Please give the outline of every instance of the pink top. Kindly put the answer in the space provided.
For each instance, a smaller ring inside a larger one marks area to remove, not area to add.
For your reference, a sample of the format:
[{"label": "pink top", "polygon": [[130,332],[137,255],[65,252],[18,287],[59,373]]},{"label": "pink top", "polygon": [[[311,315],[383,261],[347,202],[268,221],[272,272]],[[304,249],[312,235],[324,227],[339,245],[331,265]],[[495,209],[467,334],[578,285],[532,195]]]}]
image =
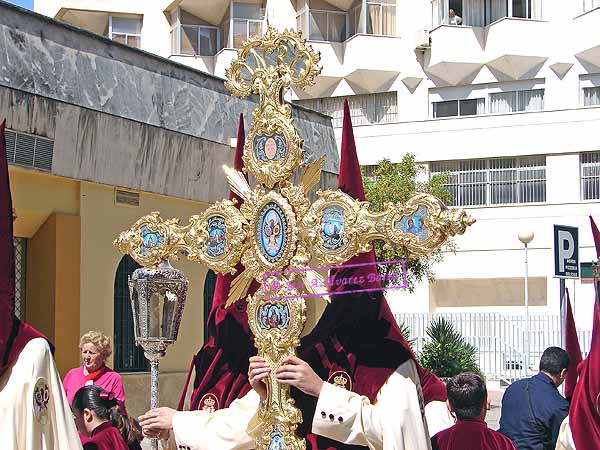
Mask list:
[{"label": "pink top", "polygon": [[[107,370],[102,374],[93,382],[87,382],[87,384],[94,384],[99,386],[108,392],[112,392],[114,396],[124,403],[125,401],[125,395],[121,376],[116,372],[110,368],[106,367]],[[86,380],[85,376],[87,373],[83,366],[69,370],[63,381],[63,385],[70,405],[71,404],[75,394],[79,389],[86,385]]]}]

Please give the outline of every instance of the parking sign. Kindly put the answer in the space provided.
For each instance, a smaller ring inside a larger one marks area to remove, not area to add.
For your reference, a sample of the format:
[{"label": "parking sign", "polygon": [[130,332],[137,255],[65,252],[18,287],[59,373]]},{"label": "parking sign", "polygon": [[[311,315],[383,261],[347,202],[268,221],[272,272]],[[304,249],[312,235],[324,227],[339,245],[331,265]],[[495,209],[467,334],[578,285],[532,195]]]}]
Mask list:
[{"label": "parking sign", "polygon": [[566,278],[579,278],[579,266],[578,243],[578,228],[559,225],[554,225],[554,251],[555,273],[555,277]]}]

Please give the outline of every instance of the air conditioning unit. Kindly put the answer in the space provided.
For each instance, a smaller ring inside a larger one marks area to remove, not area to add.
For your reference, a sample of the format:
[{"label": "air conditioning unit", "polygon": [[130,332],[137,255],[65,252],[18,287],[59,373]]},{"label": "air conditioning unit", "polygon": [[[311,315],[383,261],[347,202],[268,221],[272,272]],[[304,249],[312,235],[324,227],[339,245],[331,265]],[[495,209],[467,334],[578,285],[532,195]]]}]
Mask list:
[{"label": "air conditioning unit", "polygon": [[428,30],[418,30],[415,34],[415,48],[418,49],[423,50],[427,49],[431,47],[431,40],[430,35]]}]

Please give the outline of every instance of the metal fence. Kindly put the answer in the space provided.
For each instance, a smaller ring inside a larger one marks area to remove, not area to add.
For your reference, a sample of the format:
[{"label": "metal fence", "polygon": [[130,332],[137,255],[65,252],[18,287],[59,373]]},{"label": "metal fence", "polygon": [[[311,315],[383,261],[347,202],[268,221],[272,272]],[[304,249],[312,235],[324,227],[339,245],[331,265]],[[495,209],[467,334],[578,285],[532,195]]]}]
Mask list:
[{"label": "metal fence", "polygon": [[[452,322],[465,339],[477,349],[479,366],[488,379],[511,381],[527,376],[525,352],[525,317],[490,313],[450,313],[446,314],[395,314],[398,323],[408,326],[414,350],[417,354],[421,353],[428,338],[426,332],[427,327],[432,320],[442,317]],[[548,346],[561,346],[560,319],[558,315],[529,316],[529,373],[536,371],[541,354]],[[590,348],[591,332],[578,330],[578,336],[583,356],[586,356]]]}]

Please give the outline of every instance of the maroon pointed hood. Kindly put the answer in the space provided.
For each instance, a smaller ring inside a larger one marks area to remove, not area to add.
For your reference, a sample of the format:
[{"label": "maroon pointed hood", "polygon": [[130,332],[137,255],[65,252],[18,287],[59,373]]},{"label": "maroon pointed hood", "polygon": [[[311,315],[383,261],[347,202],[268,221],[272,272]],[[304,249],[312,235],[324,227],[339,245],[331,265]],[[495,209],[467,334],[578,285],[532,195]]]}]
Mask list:
[{"label": "maroon pointed hood", "polygon": [[[256,353],[247,319],[245,298],[240,300],[229,308],[225,309],[225,305],[233,278],[243,270],[243,266],[239,263],[235,275],[218,273],[216,282],[211,311],[205,325],[208,329],[208,339],[194,358],[177,408],[183,409],[189,382],[193,370],[195,369],[196,376],[189,406],[191,410],[200,409],[204,406],[202,400],[209,397],[216,402],[215,409],[228,407],[236,399],[246,394],[251,388],[247,380],[248,358]],[[237,141],[234,159],[234,169],[241,172],[244,166],[242,159],[245,139],[243,114],[240,114],[237,135]],[[236,199],[238,208],[242,201],[235,193],[230,192],[229,199]],[[253,282],[248,293],[254,292],[258,287],[257,283]]]},{"label": "maroon pointed hood", "polygon": [[13,214],[12,199],[10,187],[5,136],[5,121],[0,124],[0,319],[0,377],[7,368],[14,362],[25,345],[32,339],[44,336],[26,323],[22,322],[14,315],[15,289],[15,271],[13,229]]},{"label": "maroon pointed hood", "polygon": [[[596,294],[594,304],[592,337],[589,354],[579,367],[579,378],[574,390],[570,408],[569,423],[575,444],[578,449],[585,449],[600,448],[600,318],[598,308],[598,298]],[[600,233],[592,217],[590,215],[591,226],[597,253],[600,256]]]},{"label": "maroon pointed hood", "polygon": [[573,394],[577,381],[577,368],[582,359],[581,351],[571,306],[568,289],[566,291],[566,305],[567,309],[566,320],[566,331],[565,350],[568,354],[570,360],[565,381],[565,396],[569,401],[573,395]]}]

